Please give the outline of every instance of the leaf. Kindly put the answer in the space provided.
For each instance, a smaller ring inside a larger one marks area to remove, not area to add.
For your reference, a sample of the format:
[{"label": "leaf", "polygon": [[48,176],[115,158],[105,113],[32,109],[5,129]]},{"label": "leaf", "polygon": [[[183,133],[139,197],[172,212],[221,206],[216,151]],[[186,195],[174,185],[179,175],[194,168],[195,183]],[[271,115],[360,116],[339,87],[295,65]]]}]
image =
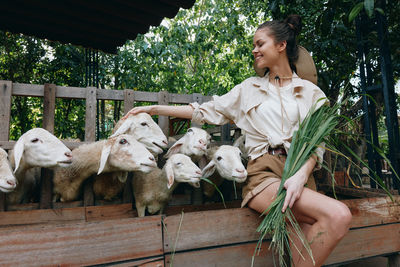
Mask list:
[{"label": "leaf", "polygon": [[362,2],[358,3],[358,4],[354,6],[349,15],[349,22],[352,22],[357,15],[359,14],[362,9],[364,5],[364,4],[365,3]]},{"label": "leaf", "polygon": [[374,9],[374,0],[364,0],[364,7],[367,14],[370,19],[373,15]]},{"label": "leaf", "polygon": [[374,9],[382,15],[385,15],[385,13],[383,9],[379,8],[376,8]]}]

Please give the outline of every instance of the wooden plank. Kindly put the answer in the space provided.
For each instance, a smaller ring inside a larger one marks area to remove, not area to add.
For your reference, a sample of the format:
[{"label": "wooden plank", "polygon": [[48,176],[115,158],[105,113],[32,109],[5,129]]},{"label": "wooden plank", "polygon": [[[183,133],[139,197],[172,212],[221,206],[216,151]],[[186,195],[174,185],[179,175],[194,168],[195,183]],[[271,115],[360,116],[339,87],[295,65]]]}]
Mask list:
[{"label": "wooden plank", "polygon": [[130,203],[132,206],[132,204],[134,200],[132,185],[132,180],[134,175],[133,172],[129,172],[128,175],[127,179],[124,186],[122,196],[122,203]]},{"label": "wooden plank", "polygon": [[394,202],[391,201],[389,197],[371,198],[364,199],[342,200],[349,208],[353,216],[351,224],[351,228],[363,227],[381,224],[387,224],[391,223],[400,222],[400,196],[394,196]]},{"label": "wooden plank", "polygon": [[[90,142],[94,142],[96,139],[96,107],[97,103],[96,96],[96,87],[87,87],[86,104],[86,109],[85,132],[85,141]],[[91,177],[85,181],[83,185],[83,201],[85,206],[90,206],[94,205],[93,179],[93,177]]]},{"label": "wooden plank", "polygon": [[11,101],[12,87],[12,83],[13,82],[9,81],[0,80],[0,141],[8,141],[9,139],[10,118],[11,110]]},{"label": "wooden plank", "polygon": [[342,186],[335,186],[334,188],[330,185],[326,184],[318,184],[318,189],[326,193],[333,193],[333,188],[335,191],[336,195],[337,194],[354,197],[361,198],[383,197],[387,195],[386,193],[374,192],[367,190],[352,188],[350,188]]},{"label": "wooden plank", "polygon": [[[10,120],[11,108],[12,81],[8,81],[0,80],[0,141],[8,141],[9,139]],[[4,193],[0,191],[0,211],[6,210],[6,198]]]},{"label": "wooden plank", "polygon": [[86,101],[86,106],[85,127],[85,141],[94,142],[96,137],[95,138],[96,117],[96,107],[97,103],[96,98],[96,88],[94,87],[89,87],[87,88]]},{"label": "wooden plank", "polygon": [[[54,133],[55,104],[56,98],[56,87],[54,84],[50,84],[46,83],[44,86],[43,109],[43,128],[47,130],[52,133]],[[52,207],[52,183],[53,171],[49,169],[42,168],[41,172],[40,197],[40,209],[48,209]]]},{"label": "wooden plank", "polygon": [[153,216],[144,218],[134,218],[102,221],[100,222],[87,222],[63,224],[43,225],[9,227],[0,229],[0,255],[7,255],[7,257],[0,257],[0,265],[17,266],[32,266],[38,264],[37,260],[40,260],[40,264],[44,266],[55,265],[88,265],[101,264],[150,257],[160,256],[163,254],[162,245],[161,220],[161,216]]},{"label": "wooden plank", "polygon": [[131,261],[120,263],[114,263],[108,264],[105,266],[120,267],[130,267],[134,266],[147,267],[163,267],[164,265],[164,257],[151,257],[153,258],[148,258],[144,259]]},{"label": "wooden plank", "polygon": [[124,92],[124,114],[128,114],[126,113],[133,108],[135,100],[134,90],[126,89],[122,92]]},{"label": "wooden plank", "polygon": [[12,149],[14,146],[16,142],[17,141],[0,141],[0,147],[6,150]]},{"label": "wooden plank", "polygon": [[93,221],[106,220],[122,218],[130,218],[137,217],[137,212],[132,209],[132,205],[133,204],[130,203],[126,204],[122,204],[103,206],[94,206],[86,207],[86,220],[89,222]]},{"label": "wooden plank", "polygon": [[[223,267],[227,266],[234,267],[251,266],[252,257],[256,246],[256,242],[248,243],[214,248],[184,252],[175,253],[174,255],[170,254],[165,255],[165,261],[167,266],[173,266],[177,267],[184,266],[219,266]],[[268,250],[269,242],[264,242],[259,254],[255,257],[254,266],[274,267],[273,256],[270,250]]]},{"label": "wooden plank", "polygon": [[[44,97],[44,85],[29,84],[19,83],[13,83],[13,91],[12,95],[17,96],[23,96]],[[56,98],[75,99],[86,99],[86,94],[87,88],[73,87],[57,86]],[[97,99],[108,100],[124,100],[124,94],[123,90],[119,90],[97,89],[96,92]],[[135,101],[140,102],[151,102],[158,103],[158,93],[156,92],[134,91]],[[187,104],[192,102],[192,95],[186,94],[170,94],[169,98],[169,102],[175,104]],[[211,100],[212,96],[203,96],[203,100],[207,101]],[[132,91],[132,89],[126,89]]]},{"label": "wooden plank", "polygon": [[50,84],[46,83],[44,86],[43,110],[43,128],[49,131],[49,132],[54,133],[54,125],[55,109],[56,91],[56,87],[54,84]]},{"label": "wooden plank", "polygon": [[258,213],[247,208],[241,209],[212,210],[204,212],[197,212],[178,214],[180,215],[169,216],[164,219],[164,224],[167,230],[164,233],[164,251],[171,252],[175,245],[175,241],[180,223],[179,240],[176,245],[176,251],[193,249],[237,243],[259,240],[258,239],[259,234],[255,231],[261,220]]},{"label": "wooden plank", "polygon": [[117,90],[101,89],[97,89],[97,99],[102,100],[120,100],[120,101],[124,100],[124,91],[122,90]]},{"label": "wooden plank", "polygon": [[[168,116],[159,116],[158,120],[158,124],[162,130],[165,135],[168,135],[169,131],[169,120]],[[168,105],[169,103],[169,93],[166,91],[160,91],[158,94],[158,104],[161,105]]]},{"label": "wooden plank", "polygon": [[85,221],[85,207],[77,207],[75,208],[53,209],[34,210],[14,211],[0,212],[0,226],[19,225],[35,224],[48,223],[57,223],[73,221]]},{"label": "wooden plank", "polygon": [[382,255],[389,254],[400,251],[400,223],[394,223],[396,224],[381,225],[357,229],[352,229],[343,239],[334,250],[325,263],[326,264],[344,263],[344,262]]},{"label": "wooden plank", "polygon": [[[164,221],[167,227],[167,230],[164,237],[165,243],[165,251],[170,252],[176,236],[179,224],[182,218],[182,224],[180,230],[177,251],[229,244],[233,243],[246,242],[258,240],[258,236],[256,229],[261,221],[259,214],[247,208],[229,209],[184,213],[183,219],[181,214],[166,217]],[[395,223],[400,221],[400,198],[396,196],[394,204],[389,198],[383,198],[352,200],[342,201],[349,206],[353,216],[351,227],[354,228],[384,224]]]},{"label": "wooden plank", "polygon": [[45,168],[42,168],[41,171],[40,195],[40,203],[39,205],[40,209],[48,209],[52,208],[52,194],[53,182],[52,184],[54,174],[53,170]]}]

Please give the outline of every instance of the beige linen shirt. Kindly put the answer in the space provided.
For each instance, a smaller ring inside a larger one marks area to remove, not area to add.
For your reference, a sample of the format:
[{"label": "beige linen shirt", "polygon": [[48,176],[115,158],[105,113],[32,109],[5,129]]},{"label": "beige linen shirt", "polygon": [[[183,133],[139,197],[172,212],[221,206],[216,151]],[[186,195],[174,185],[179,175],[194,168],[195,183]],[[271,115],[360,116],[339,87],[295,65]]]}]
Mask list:
[{"label": "beige linen shirt", "polygon": [[[256,110],[264,102],[271,100],[269,84],[269,75],[262,77],[252,77],[247,79],[224,95],[220,96],[213,96],[212,100],[201,105],[195,102],[190,104],[194,109],[192,117],[192,121],[199,124],[209,123],[210,124],[221,125],[232,122],[244,131],[246,138],[245,145],[251,160],[263,155],[267,152],[269,147],[275,147],[282,144],[288,152],[292,135],[299,128],[299,123],[296,123],[285,136],[281,135],[277,135],[276,131],[269,131],[265,125],[264,120]],[[322,98],[326,97],[322,90],[311,82],[299,78],[297,74],[293,72],[291,91],[298,107],[299,117],[300,121],[304,120],[312,105]],[[324,149],[318,147],[316,153],[318,157],[318,162],[321,163],[323,158]],[[326,100],[318,101],[318,107],[322,105]],[[281,109],[280,103],[270,103],[277,106],[277,108]],[[275,119],[282,119],[280,117]]]}]

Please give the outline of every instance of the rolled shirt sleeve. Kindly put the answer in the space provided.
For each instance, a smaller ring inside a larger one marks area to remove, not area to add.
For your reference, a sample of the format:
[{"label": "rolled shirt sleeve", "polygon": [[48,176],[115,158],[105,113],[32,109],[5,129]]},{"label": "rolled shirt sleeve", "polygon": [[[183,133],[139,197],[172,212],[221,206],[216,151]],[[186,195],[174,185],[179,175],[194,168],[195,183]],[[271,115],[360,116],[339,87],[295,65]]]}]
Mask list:
[{"label": "rolled shirt sleeve", "polygon": [[240,98],[239,96],[240,92],[241,84],[239,84],[230,91],[224,95],[220,96],[213,96],[213,99],[200,105],[196,102],[188,104],[194,109],[192,117],[192,122],[202,125],[202,124],[207,123],[217,125],[222,125],[228,123],[233,123],[238,120],[240,109]]}]

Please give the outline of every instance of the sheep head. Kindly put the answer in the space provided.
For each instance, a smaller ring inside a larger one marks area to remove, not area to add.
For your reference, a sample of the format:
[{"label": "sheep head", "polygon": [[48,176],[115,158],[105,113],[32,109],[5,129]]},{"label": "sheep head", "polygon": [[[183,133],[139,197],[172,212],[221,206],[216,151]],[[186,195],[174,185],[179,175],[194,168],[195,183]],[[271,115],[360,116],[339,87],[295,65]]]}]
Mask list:
[{"label": "sheep head", "polygon": [[247,172],[241,160],[241,152],[239,148],[227,145],[222,145],[211,155],[211,159],[209,163],[203,168],[202,173],[204,177],[209,177],[217,170],[220,175],[224,178],[230,180],[241,183],[245,181],[247,177]]},{"label": "sheep head", "polygon": [[0,191],[6,193],[8,193],[12,191],[16,188],[17,182],[16,178],[13,174],[12,169],[8,160],[8,157],[7,152],[0,148]]},{"label": "sheep head", "polygon": [[139,171],[148,173],[156,167],[157,167],[155,158],[146,148],[145,146],[130,135],[122,134],[117,136],[108,138],[101,151],[100,165],[98,170],[98,174],[102,173],[106,169],[109,171]]},{"label": "sheep head", "polygon": [[16,143],[13,149],[15,164],[15,168],[14,173],[20,167],[22,159],[26,165],[30,167],[43,167],[48,168],[58,166],[64,166],[71,163],[72,157],[71,150],[66,147],[58,138],[43,128],[35,128],[28,131],[21,136]]},{"label": "sheep head", "polygon": [[127,134],[131,135],[138,141],[145,145],[147,149],[155,155],[162,153],[163,149],[167,147],[168,143],[167,139],[161,129],[154,121],[149,114],[145,113],[139,113],[129,117],[123,121],[122,120],[118,122],[114,129],[115,132],[110,137],[114,137],[121,134]]},{"label": "sheep head", "polygon": [[192,127],[188,129],[186,134],[181,138],[173,145],[171,147],[166,154],[165,157],[168,158],[172,155],[177,153],[181,153],[190,156],[194,155],[195,156],[201,156],[205,155],[208,146],[211,140],[211,136],[204,130],[196,127]]},{"label": "sheep head", "polygon": [[164,166],[164,170],[168,180],[167,185],[169,189],[173,185],[174,181],[181,182],[188,182],[194,186],[199,187],[199,183],[201,176],[201,171],[197,165],[187,156],[182,154],[174,154],[169,158]]}]

